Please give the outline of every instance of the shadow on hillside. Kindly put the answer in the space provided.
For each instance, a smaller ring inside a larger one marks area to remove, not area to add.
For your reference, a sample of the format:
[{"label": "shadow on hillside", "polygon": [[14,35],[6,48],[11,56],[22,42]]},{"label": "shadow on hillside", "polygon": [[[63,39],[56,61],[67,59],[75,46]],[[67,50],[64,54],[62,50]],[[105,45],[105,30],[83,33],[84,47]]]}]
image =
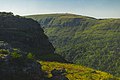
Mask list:
[{"label": "shadow on hillside", "polygon": [[52,77],[50,78],[44,79],[47,80],[70,80],[65,76],[67,72],[66,71],[65,69],[61,69],[59,70],[55,69],[51,71]]}]

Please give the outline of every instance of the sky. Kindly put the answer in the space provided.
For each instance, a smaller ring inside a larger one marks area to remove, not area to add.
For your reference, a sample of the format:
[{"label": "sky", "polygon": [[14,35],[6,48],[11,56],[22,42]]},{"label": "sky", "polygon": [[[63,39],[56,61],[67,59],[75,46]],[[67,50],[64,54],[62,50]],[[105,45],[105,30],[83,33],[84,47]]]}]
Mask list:
[{"label": "sky", "polygon": [[60,13],[69,13],[82,15],[87,16],[89,16],[97,18],[120,18],[120,0],[0,0],[0,12],[12,12],[16,15],[22,15],[20,16],[28,15],[39,14],[43,14]]}]

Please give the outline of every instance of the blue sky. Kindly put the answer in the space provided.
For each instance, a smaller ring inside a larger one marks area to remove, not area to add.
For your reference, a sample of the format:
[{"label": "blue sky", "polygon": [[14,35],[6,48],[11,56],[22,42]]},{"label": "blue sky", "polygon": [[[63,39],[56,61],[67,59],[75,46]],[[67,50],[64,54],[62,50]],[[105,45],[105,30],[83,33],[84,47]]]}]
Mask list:
[{"label": "blue sky", "polygon": [[94,17],[99,18],[120,18],[120,0],[0,0],[0,12],[4,11],[9,12],[13,12],[14,14],[23,15],[42,14],[57,13],[72,13],[82,15]]}]

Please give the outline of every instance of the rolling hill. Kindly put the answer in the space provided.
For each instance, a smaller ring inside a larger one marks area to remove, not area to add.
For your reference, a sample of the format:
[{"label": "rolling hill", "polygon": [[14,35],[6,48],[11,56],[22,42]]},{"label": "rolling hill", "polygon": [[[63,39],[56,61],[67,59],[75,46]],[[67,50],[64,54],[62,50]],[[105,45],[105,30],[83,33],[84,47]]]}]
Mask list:
[{"label": "rolling hill", "polygon": [[39,22],[44,30],[46,34],[49,38],[50,40],[53,44],[56,49],[56,53],[61,55],[67,60],[74,63],[83,65],[89,67],[99,70],[105,71],[110,73],[116,76],[119,76],[120,78],[120,19],[98,19],[90,17],[72,14],[47,14],[43,15],[34,15],[26,16],[27,18],[31,18]]}]

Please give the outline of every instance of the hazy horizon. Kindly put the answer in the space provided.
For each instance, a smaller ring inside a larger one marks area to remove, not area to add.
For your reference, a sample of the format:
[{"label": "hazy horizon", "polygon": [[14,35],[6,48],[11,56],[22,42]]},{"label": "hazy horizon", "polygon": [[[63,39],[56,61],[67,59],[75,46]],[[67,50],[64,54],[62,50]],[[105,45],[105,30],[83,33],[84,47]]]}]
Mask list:
[{"label": "hazy horizon", "polygon": [[65,0],[67,1],[63,0],[59,0],[61,1],[55,0],[28,0],[30,1],[26,0],[0,0],[0,12],[12,12],[16,15],[20,15],[23,16],[27,15],[44,14],[61,13],[68,13],[80,15],[93,17],[98,18],[120,18],[120,12],[119,7],[120,7],[119,3],[120,5],[120,0]]}]

